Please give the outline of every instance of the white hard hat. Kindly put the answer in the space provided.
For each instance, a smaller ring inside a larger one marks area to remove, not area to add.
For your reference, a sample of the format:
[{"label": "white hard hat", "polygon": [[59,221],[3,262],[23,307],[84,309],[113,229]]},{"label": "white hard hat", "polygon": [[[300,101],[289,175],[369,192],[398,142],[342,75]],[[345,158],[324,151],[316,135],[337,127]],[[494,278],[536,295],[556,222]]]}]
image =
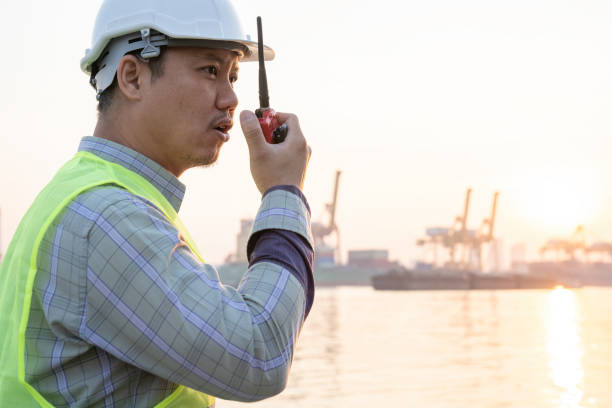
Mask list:
[{"label": "white hard hat", "polygon": [[[119,61],[126,53],[141,50],[140,56],[145,59],[159,56],[161,46],[202,46],[214,48],[228,48],[239,52],[241,61],[257,61],[257,42],[244,32],[236,11],[230,0],[104,0],[97,16],[92,38],[92,47],[85,52],[80,64],[83,71],[91,76],[90,82],[97,90],[98,96],[113,82]],[[274,50],[264,45],[264,59],[269,60],[274,59]]]}]

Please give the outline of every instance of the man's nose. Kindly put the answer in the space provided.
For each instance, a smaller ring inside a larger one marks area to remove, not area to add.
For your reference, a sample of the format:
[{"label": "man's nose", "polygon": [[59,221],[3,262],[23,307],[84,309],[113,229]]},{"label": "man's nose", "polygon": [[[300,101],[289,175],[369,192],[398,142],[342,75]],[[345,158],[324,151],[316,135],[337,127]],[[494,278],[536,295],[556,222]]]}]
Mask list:
[{"label": "man's nose", "polygon": [[217,108],[222,111],[229,110],[231,113],[235,110],[238,104],[238,99],[236,94],[230,82],[226,83],[220,88],[217,99]]}]

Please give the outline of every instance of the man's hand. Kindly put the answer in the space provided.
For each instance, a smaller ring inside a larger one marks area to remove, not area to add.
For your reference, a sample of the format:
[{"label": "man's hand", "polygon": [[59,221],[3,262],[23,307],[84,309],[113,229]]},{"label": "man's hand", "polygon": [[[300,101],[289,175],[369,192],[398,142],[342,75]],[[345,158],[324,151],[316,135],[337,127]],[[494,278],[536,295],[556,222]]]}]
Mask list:
[{"label": "man's hand", "polygon": [[288,127],[288,133],[284,142],[277,144],[270,144],[266,142],[258,120],[254,113],[249,111],[242,111],[240,115],[241,126],[249,148],[251,173],[257,187],[262,194],[268,189],[276,185],[294,185],[302,189],[309,159],[311,154],[311,150],[302,134],[297,116],[293,114],[283,113],[277,113],[280,124],[286,123]]}]

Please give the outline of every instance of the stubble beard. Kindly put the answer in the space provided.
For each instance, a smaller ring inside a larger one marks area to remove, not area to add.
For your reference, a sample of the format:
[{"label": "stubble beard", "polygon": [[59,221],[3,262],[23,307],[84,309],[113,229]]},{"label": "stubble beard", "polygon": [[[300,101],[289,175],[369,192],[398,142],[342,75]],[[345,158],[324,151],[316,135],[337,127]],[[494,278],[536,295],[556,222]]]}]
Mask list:
[{"label": "stubble beard", "polygon": [[190,168],[198,167],[201,168],[208,168],[214,166],[217,162],[219,155],[219,150],[216,150],[215,153],[212,153],[205,156],[199,156],[189,155],[189,154],[184,157],[184,161],[188,164]]}]

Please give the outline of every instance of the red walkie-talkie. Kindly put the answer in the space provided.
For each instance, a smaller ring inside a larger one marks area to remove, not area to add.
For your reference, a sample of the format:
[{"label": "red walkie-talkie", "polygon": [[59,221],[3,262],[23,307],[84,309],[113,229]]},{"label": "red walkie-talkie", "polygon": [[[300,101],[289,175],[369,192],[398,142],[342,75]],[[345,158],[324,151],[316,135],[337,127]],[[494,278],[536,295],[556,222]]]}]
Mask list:
[{"label": "red walkie-talkie", "polygon": [[274,110],[270,108],[266,73],[265,68],[263,44],[262,24],[261,17],[257,16],[258,43],[259,73],[259,90],[260,108],[256,109],[255,113],[258,119],[266,140],[268,143],[275,144],[283,142],[287,135],[288,129],[286,124],[279,125],[278,119]]}]

